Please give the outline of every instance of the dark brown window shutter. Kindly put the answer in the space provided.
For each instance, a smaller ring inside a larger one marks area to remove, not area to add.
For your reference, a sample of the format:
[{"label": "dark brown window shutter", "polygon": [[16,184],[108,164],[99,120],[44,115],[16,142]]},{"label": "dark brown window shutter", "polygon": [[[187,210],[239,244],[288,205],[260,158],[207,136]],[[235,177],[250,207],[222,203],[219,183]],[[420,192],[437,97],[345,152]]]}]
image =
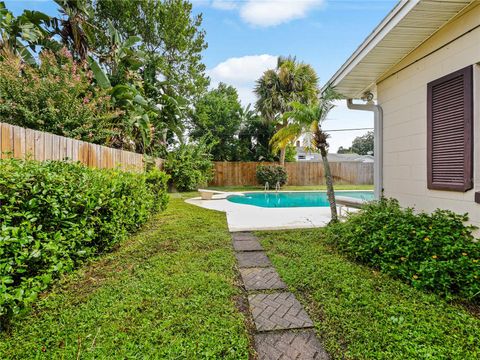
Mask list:
[{"label": "dark brown window shutter", "polygon": [[427,102],[427,145],[428,189],[466,191],[473,187],[473,81],[473,67],[469,66],[427,84],[428,97]]}]

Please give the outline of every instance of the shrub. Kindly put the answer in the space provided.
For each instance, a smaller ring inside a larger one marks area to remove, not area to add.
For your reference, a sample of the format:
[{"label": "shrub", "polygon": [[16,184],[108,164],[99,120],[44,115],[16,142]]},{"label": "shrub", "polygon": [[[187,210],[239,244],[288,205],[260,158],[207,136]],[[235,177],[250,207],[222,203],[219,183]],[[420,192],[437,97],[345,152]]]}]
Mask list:
[{"label": "shrub", "polygon": [[296,162],[297,149],[295,145],[289,143],[285,149],[285,162]]},{"label": "shrub", "polygon": [[288,179],[288,176],[284,168],[285,167],[274,165],[270,166],[259,165],[256,170],[256,177],[259,184],[264,185],[267,181],[271,188],[278,183],[282,186],[286,184]]},{"label": "shrub", "polygon": [[431,214],[423,213],[415,214],[412,208],[402,209],[397,201],[392,199],[384,199],[366,206],[363,210],[349,216],[346,222],[328,226],[327,237],[338,249],[354,259],[373,266],[386,273],[402,279],[417,288],[437,293],[448,298],[458,297],[478,302],[480,293],[480,243],[476,242],[472,234],[473,226],[463,224],[469,217],[444,210],[437,210]]},{"label": "shrub", "polygon": [[39,292],[45,290],[52,281],[63,273],[70,271],[82,262],[110,249],[145,222],[151,213],[165,208],[168,201],[166,191],[167,175],[157,170],[144,174],[137,174],[111,170],[98,170],[90,169],[78,164],[53,161],[43,163],[21,160],[5,159],[0,161],[0,321],[0,325],[5,325],[11,316],[20,312],[35,300]]},{"label": "shrub", "polygon": [[164,169],[171,177],[171,184],[179,191],[194,191],[200,186],[206,185],[213,177],[213,164],[209,152],[209,148],[203,141],[198,144],[183,144],[177,149],[169,153],[165,162]]},{"label": "shrub", "polygon": [[119,131],[115,129],[115,122],[120,114],[112,108],[110,97],[105,90],[93,86],[91,72],[85,70],[86,64],[78,63],[73,60],[71,54],[65,49],[55,55],[48,51],[43,51],[40,56],[40,66],[32,66],[23,62],[17,56],[7,53],[3,55],[0,64],[0,117],[4,122],[32,129],[50,132],[59,135],[101,144],[108,144],[110,139]]}]

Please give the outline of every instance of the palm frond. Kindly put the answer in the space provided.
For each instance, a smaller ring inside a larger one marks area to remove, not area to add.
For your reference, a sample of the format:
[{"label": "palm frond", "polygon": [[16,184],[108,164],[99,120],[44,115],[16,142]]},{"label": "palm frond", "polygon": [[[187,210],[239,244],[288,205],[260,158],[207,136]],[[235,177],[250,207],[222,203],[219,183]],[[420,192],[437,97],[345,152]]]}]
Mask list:
[{"label": "palm frond", "polygon": [[298,139],[298,138],[302,133],[302,126],[296,123],[294,123],[286,126],[277,131],[272,137],[270,141],[270,144],[275,152],[285,148],[289,144],[293,142]]}]

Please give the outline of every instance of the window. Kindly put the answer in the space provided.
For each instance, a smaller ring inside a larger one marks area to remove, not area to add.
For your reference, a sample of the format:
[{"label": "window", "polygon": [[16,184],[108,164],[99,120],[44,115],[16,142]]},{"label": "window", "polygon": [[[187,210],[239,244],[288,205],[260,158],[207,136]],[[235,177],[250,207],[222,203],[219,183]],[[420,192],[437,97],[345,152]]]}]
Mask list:
[{"label": "window", "polygon": [[459,191],[466,191],[473,188],[473,67],[470,66],[431,82],[427,86],[427,153],[428,189]]}]

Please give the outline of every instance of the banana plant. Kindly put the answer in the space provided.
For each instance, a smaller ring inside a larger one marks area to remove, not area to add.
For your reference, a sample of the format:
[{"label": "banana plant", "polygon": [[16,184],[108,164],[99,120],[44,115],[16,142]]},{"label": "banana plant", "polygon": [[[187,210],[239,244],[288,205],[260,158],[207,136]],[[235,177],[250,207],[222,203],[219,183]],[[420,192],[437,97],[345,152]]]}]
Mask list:
[{"label": "banana plant", "polygon": [[62,19],[55,17],[51,19],[52,34],[60,36],[64,45],[80,60],[86,60],[90,50],[90,46],[95,29],[89,20],[90,20],[92,16],[90,4],[87,0],[54,0],[60,7],[60,11],[63,15]]},{"label": "banana plant", "polygon": [[[147,100],[135,86],[131,84],[119,84],[111,88],[111,92],[112,99],[116,107],[122,109],[125,113],[124,119],[128,122],[126,129],[130,129],[128,136],[129,140],[124,139],[124,143],[126,141],[134,142],[137,149],[138,150],[146,151],[151,143],[154,129],[153,124],[154,121],[158,115],[157,110],[150,100]],[[141,142],[136,141],[134,140],[140,138]]]},{"label": "banana plant", "polygon": [[114,75],[118,73],[120,67],[126,68],[133,71],[139,70],[144,65],[145,59],[145,53],[135,46],[143,40],[140,36],[130,36],[123,40],[121,35],[110,20],[108,20],[108,37],[110,42],[109,45],[109,51],[101,57],[101,61],[110,66],[112,75]]},{"label": "banana plant", "polygon": [[16,17],[7,9],[4,2],[0,0],[0,49],[12,51],[18,55],[27,63],[32,65],[36,63],[34,54],[36,46],[48,41],[50,34],[46,27],[50,25],[51,21],[50,17],[42,12],[25,10],[20,16]]},{"label": "banana plant", "polygon": [[108,38],[109,42],[107,46],[108,50],[103,53],[96,56],[99,62],[91,55],[88,58],[89,64],[92,70],[95,79],[100,87],[107,89],[111,87],[113,81],[113,86],[126,82],[125,74],[120,74],[120,69],[127,71],[138,71],[144,64],[144,53],[134,47],[142,40],[140,36],[131,36],[123,40],[120,34],[115,28],[110,20],[108,23]]},{"label": "banana plant", "polygon": [[[123,111],[126,124],[122,127],[127,130],[121,143],[135,143],[135,149],[145,152],[151,150],[152,146],[157,146],[156,141],[165,144],[168,130],[173,132],[181,142],[183,138],[184,129],[181,125],[184,109],[178,102],[175,97],[166,93],[167,83],[158,80],[155,72],[147,74],[149,68],[146,62],[145,53],[139,49],[142,39],[138,36],[130,36],[124,39],[109,20],[107,33],[108,43],[104,52],[95,57],[89,56],[88,60],[95,79],[99,86],[110,91],[115,106]],[[134,76],[140,70],[143,74],[143,78]],[[150,86],[154,87],[154,91],[150,91]]]}]

